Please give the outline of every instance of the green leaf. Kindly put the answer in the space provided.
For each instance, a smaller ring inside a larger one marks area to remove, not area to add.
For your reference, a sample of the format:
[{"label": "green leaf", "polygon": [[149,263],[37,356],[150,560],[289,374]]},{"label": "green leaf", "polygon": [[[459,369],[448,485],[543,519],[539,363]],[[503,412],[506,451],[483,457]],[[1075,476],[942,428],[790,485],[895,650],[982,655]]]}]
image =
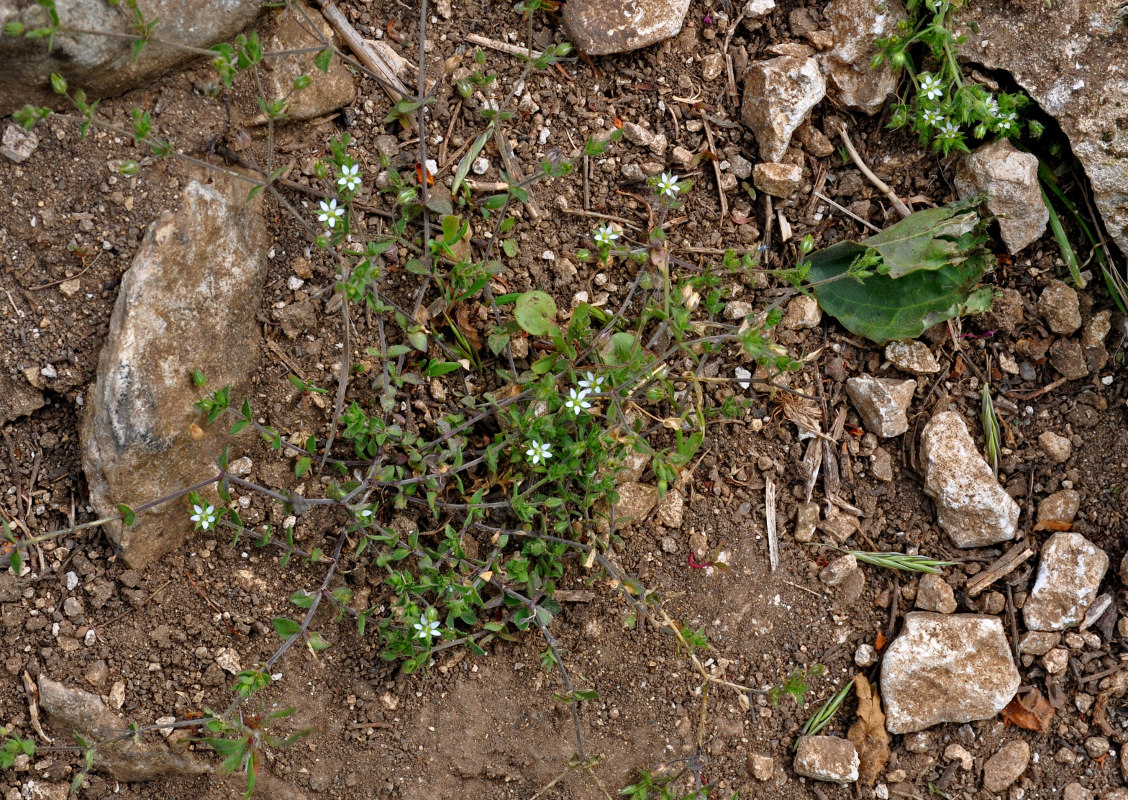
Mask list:
[{"label": "green leaf", "polygon": [[319,51],[314,60],[315,67],[324,73],[328,72],[333,53],[332,48],[326,48],[326,49]]},{"label": "green leaf", "polygon": [[282,639],[288,639],[299,632],[301,628],[300,624],[293,620],[286,618],[273,618],[271,622],[274,630]]},{"label": "green leaf", "polygon": [[521,294],[516,303],[514,313],[515,320],[522,329],[535,336],[546,335],[555,325],[554,321],[557,311],[553,297],[542,291],[534,290]]},{"label": "green leaf", "polygon": [[501,241],[501,248],[508,257],[515,257],[518,251],[516,243],[511,239],[506,239]]},{"label": "green leaf", "polygon": [[298,459],[295,465],[295,477],[301,477],[307,473],[311,465],[311,459],[308,457],[303,457]]},{"label": "green leaf", "polygon": [[13,549],[10,558],[10,567],[17,576],[23,571],[23,559],[19,549]]},{"label": "green leaf", "polygon": [[123,524],[127,527],[133,526],[135,519],[135,513],[131,507],[125,504],[117,504],[117,510],[121,513]]},{"label": "green leaf", "polygon": [[460,161],[455,171],[451,188],[451,194],[456,195],[461,184],[467,175],[473,163],[477,158],[494,128],[492,121],[483,133],[476,137],[470,148]]},{"label": "green leaf", "polygon": [[311,634],[308,642],[311,649],[315,651],[321,651],[327,649],[331,644],[324,639],[319,632],[316,632]]},{"label": "green leaf", "polygon": [[67,90],[67,82],[65,78],[57,73],[51,73],[50,80],[53,91],[58,94],[66,94]]},{"label": "green leaf", "polygon": [[[989,307],[994,293],[989,289],[975,290],[981,280],[994,266],[994,257],[984,246],[986,221],[966,210],[967,202],[916,213],[876,236],[861,242],[844,241],[811,254],[809,278],[820,306],[849,330],[880,344],[897,339],[917,338],[926,328],[957,316],[979,313]],[[849,274],[854,265],[865,266],[869,273],[857,279]],[[975,223],[969,228],[968,212],[975,216]],[[914,265],[909,259],[922,259]]]}]

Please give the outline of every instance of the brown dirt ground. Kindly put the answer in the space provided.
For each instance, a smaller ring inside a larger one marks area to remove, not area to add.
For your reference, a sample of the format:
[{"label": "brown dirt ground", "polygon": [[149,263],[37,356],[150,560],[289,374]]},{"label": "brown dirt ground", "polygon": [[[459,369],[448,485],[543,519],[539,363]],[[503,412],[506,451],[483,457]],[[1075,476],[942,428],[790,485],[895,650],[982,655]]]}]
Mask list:
[{"label": "brown dirt ground", "polygon": [[[854,789],[806,783],[792,773],[788,749],[802,721],[855,670],[852,654],[912,606],[903,596],[889,606],[906,579],[867,568],[864,584],[837,593],[819,582],[820,555],[791,539],[803,446],[765,397],[746,392],[758,409],[740,421],[717,424],[687,487],[686,517],[680,531],[645,524],[625,534],[621,561],[666,597],[671,615],[709,632],[714,662],[729,678],[766,688],[815,663],[828,666],[801,709],[787,697],[775,708],[762,697],[747,711],[724,690],[709,696],[703,751],[696,751],[701,686],[667,633],[622,627],[629,609],[598,585],[591,602],[569,604],[554,626],[573,674],[601,695],[582,709],[586,752],[603,756],[594,772],[613,795],[634,773],[698,754],[704,778],[723,787],[714,797],[846,798]],[[39,150],[24,166],[0,162],[0,263],[3,267],[0,336],[5,392],[27,394],[25,368],[55,365],[40,409],[3,425],[2,513],[37,533],[88,520],[76,431],[118,285],[150,220],[175,202],[191,171],[174,161],[152,163],[133,179],[114,176],[114,163],[132,155],[130,146],[100,131],[80,142],[75,125],[57,119],[41,126]],[[273,752],[267,769],[298,796],[345,798],[528,798],[560,774],[575,748],[567,708],[552,699],[560,678],[539,668],[540,641],[532,636],[494,646],[486,659],[446,650],[429,674],[403,675],[379,658],[377,644],[326,613],[321,629],[335,645],[316,659],[296,648],[286,655],[264,702],[298,708],[292,727],[314,726],[317,732],[291,748]],[[124,714],[141,723],[228,705],[231,679],[213,661],[220,648],[235,648],[245,666],[267,657],[277,644],[268,622],[295,588],[321,577],[298,563],[282,569],[275,554],[201,534],[143,575],[125,568],[101,535],[89,535],[42,548],[17,600],[3,604],[0,722],[26,733],[30,718],[19,678],[26,669],[106,695],[117,680],[126,683]],[[1075,529],[1106,549],[1113,565],[1104,587],[1126,601],[1115,566],[1125,553],[1125,386],[1115,331],[1110,365],[1098,375],[1001,407],[1010,449],[1001,466],[1028,528],[1036,500],[1070,483],[1083,497]],[[682,35],[641,52],[564,65],[528,80],[540,110],[513,121],[514,151],[528,165],[552,146],[572,158],[585,136],[621,120],[648,122],[691,151],[705,144],[676,97],[702,92],[717,116],[740,118],[723,80],[703,84],[699,60],[721,48],[724,37],[702,20],[724,4],[695,2]],[[894,455],[894,481],[876,481],[866,469],[873,442],[850,436],[845,449],[854,472],[848,495],[867,513],[858,546],[960,557],[934,523],[933,509],[908,461],[912,436],[939,405],[955,406],[975,428],[980,371],[1023,339],[1047,338],[1032,307],[1043,284],[1054,276],[1056,251],[1048,234],[991,278],[1021,293],[1026,320],[1010,333],[989,320],[969,320],[964,330],[998,332],[983,339],[935,338],[944,377],[920,379],[911,433],[883,445]],[[1040,687],[1061,706],[1047,735],[1007,728],[998,720],[931,729],[924,752],[910,752],[896,736],[888,771],[904,770],[895,796],[927,797],[930,783],[954,797],[981,797],[979,767],[1004,741],[1022,736],[1039,756],[1022,779],[1028,797],[1050,797],[1074,779],[1096,790],[1123,785],[1115,755],[1096,763],[1081,746],[1097,730],[1084,705],[1099,689],[1086,678],[1121,665],[1125,643],[1111,628],[1099,649],[1073,653],[1070,670],[1055,682],[1035,663],[1023,669],[1024,683]],[[332,270],[271,209],[274,271],[260,308],[265,344],[251,402],[282,432],[326,432],[329,412],[305,402],[285,378],[297,369],[314,384],[333,386],[340,318],[314,296],[333,284]],[[101,106],[107,117],[124,125],[133,106],[150,108],[157,126],[188,153],[207,158],[211,143],[232,141],[224,108],[201,94],[210,70],[180,72]],[[520,255],[507,263],[510,290],[550,286],[565,307],[581,288],[620,300],[631,277],[613,270],[603,286],[583,264],[574,278],[554,271],[539,252],[567,254],[586,244],[594,219],[554,212],[545,223],[519,225]],[[835,155],[808,161],[804,188],[781,207],[799,236],[815,231],[818,245],[862,233],[856,224],[810,199],[817,178],[843,206],[869,199],[873,222],[884,224],[880,197]],[[389,103],[373,83],[362,79],[356,107],[334,118],[282,128],[277,145],[299,167],[328,153],[328,139],[347,126],[367,176],[377,171],[374,143]],[[702,171],[670,240],[676,248],[755,247],[764,210],[731,195],[732,217],[722,220],[711,170]],[[876,171],[902,195],[948,201],[947,165],[871,119],[856,119]],[[863,370],[895,375],[877,350],[825,320],[821,330],[782,335],[793,354],[817,350],[830,406],[844,403],[843,377]],[[523,23],[508,4],[469,0],[430,26],[434,65],[453,53],[468,32],[522,41]],[[622,163],[652,158],[624,141],[591,165],[590,208],[645,223],[645,206],[618,193]],[[94,775],[82,795],[186,800],[239,796],[239,781],[208,778],[120,786]],[[405,57],[415,60],[416,15],[410,3],[352,0],[341,5],[362,33],[394,23]],[[481,125],[476,110],[447,88],[432,108],[433,134],[452,125],[445,168]],[[798,39],[789,21],[798,3],[783,2],[761,32],[737,32],[730,47],[754,57],[770,44]],[[770,476],[780,488],[782,569],[770,574],[764,532],[764,483]],[[291,461],[247,439],[257,480],[272,486],[294,486]],[[731,552],[732,571],[712,576],[687,565],[691,533]],[[1035,391],[1057,378],[1050,365],[1018,354],[1034,369],[1035,380],[995,374],[1002,395]],[[563,196],[571,209],[583,208],[583,178],[578,174],[533,192],[546,209]],[[1074,456],[1064,465],[1050,464],[1035,441],[1045,429],[1072,436]],[[1000,550],[976,553],[949,574],[963,611],[982,610],[958,588]],[[592,798],[602,796],[590,778],[574,772],[541,797]],[[740,127],[717,128],[717,150],[755,157],[753,138]],[[50,755],[32,765],[34,778],[66,781],[77,760]],[[294,340],[283,334],[276,310],[308,302],[308,325]],[[520,73],[514,58],[487,51],[487,65],[503,87]],[[956,740],[976,756],[976,771],[952,770],[941,753]],[[80,575],[81,616],[63,615],[64,573]],[[1124,746],[1127,715],[1115,699],[1107,711],[1114,751]],[[751,752],[775,757],[775,777],[762,784],[748,772]],[[374,592],[380,576],[361,569],[340,578],[360,594]],[[319,516],[310,514],[297,529],[301,544],[323,545]],[[768,286],[735,285],[760,308],[779,295]],[[278,515],[255,497],[245,517],[252,524]],[[308,264],[314,276],[297,293],[287,289],[287,278]],[[370,321],[358,319],[358,353],[376,340]],[[1084,302],[1085,317],[1112,304],[1099,290]],[[534,35],[539,45],[562,38],[554,19]],[[767,266],[788,263],[791,244],[768,251]],[[82,291],[66,298],[56,284],[77,275]],[[5,797],[29,776],[0,775]],[[816,127],[835,111],[828,100],[814,114]],[[548,146],[535,144],[542,124],[553,130]],[[562,585],[583,589],[583,575],[573,571]],[[1019,604],[1030,579],[1010,587]],[[744,364],[730,353],[721,375]]]}]

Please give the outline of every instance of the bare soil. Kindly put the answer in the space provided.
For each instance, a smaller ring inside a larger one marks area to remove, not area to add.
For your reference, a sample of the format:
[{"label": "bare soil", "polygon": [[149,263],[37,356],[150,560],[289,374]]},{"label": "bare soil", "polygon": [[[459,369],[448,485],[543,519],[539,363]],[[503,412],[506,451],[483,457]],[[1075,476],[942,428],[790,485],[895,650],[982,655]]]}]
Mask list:
[{"label": "bare soil", "polygon": [[[767,689],[815,663],[827,666],[800,707],[786,695],[776,707],[763,696],[744,709],[735,694],[712,690],[703,723],[700,681],[667,633],[624,626],[629,609],[598,581],[585,601],[569,603],[553,626],[572,674],[600,692],[580,715],[586,755],[602,756],[593,772],[612,797],[641,769],[652,770],[692,757],[719,797],[847,798],[855,788],[810,784],[792,773],[789,747],[804,719],[852,675],[857,646],[894,634],[914,589],[912,578],[866,567],[864,582],[829,590],[817,577],[828,556],[793,540],[793,514],[803,494],[803,443],[769,396],[719,382],[707,401],[716,404],[733,392],[755,402],[745,418],[715,424],[686,485],[686,514],[680,530],[647,522],[624,533],[621,563],[664,597],[670,614],[710,635],[710,667],[736,681]],[[129,144],[98,130],[82,141],[74,123],[56,119],[39,127],[39,149],[25,165],[0,162],[1,357],[4,394],[30,397],[27,368],[42,387],[43,407],[4,423],[0,505],[16,531],[38,533],[89,520],[77,432],[120,279],[147,226],[197,173],[175,161],[154,161],[132,180],[116,175],[114,166],[136,155]],[[541,641],[532,635],[490,647],[488,658],[445,650],[428,673],[406,676],[379,658],[378,644],[326,612],[320,628],[334,646],[317,656],[291,649],[263,700],[269,708],[297,706],[288,728],[314,727],[313,735],[272,755],[265,769],[297,798],[531,798],[565,771],[576,746],[558,673],[540,668]],[[0,723],[27,734],[31,722],[20,676],[41,674],[104,695],[124,681],[123,715],[142,724],[227,707],[232,679],[214,661],[223,648],[234,649],[244,667],[269,657],[278,643],[269,622],[296,588],[321,578],[316,570],[221,536],[201,534],[142,575],[126,567],[99,533],[44,545],[2,609]],[[1113,360],[1099,373],[1029,398],[1058,378],[1035,343],[1050,338],[1033,307],[1044,284],[1062,272],[1049,234],[999,268],[990,280],[1018,291],[1024,313],[1012,328],[992,318],[965,320],[962,339],[943,330],[930,339],[943,371],[919,381],[908,435],[877,443],[848,406],[843,495],[867,514],[853,542],[861,549],[906,550],[962,562],[948,573],[962,611],[1002,613],[999,596],[966,597],[961,586],[1002,551],[957,552],[943,534],[913,466],[914,435],[938,408],[955,408],[977,432],[980,379],[990,371],[1004,424],[1003,480],[1023,508],[1024,534],[1036,545],[1048,534],[1030,531],[1037,501],[1069,485],[1083,498],[1074,527],[1108,552],[1112,566],[1103,588],[1126,602],[1117,566],[1125,553],[1126,413],[1119,316],[1108,345]],[[621,177],[627,162],[669,161],[673,147],[707,148],[699,112],[736,124],[714,126],[716,157],[757,156],[724,76],[705,83],[700,60],[725,46],[715,18],[727,4],[698,1],[680,36],[640,52],[564,64],[528,78],[532,107],[511,122],[515,156],[532,167],[553,148],[572,159],[587,136],[621,122],[645,122],[670,138],[665,160],[624,141],[573,175],[532,190],[547,217],[518,224],[519,252],[501,278],[509,291],[548,288],[565,309],[579,290],[616,307],[632,278],[626,265],[601,276],[579,261],[574,274],[559,262],[584,246],[601,213],[629,219],[638,238],[648,222],[644,188]],[[1048,734],[1008,728],[999,720],[934,727],[911,752],[898,736],[884,776],[895,797],[928,797],[930,785],[952,797],[982,797],[981,764],[1009,739],[1025,738],[1037,756],[1021,781],[1026,797],[1052,797],[1074,780],[1096,791],[1123,785],[1118,758],[1128,718],[1118,698],[1109,702],[1104,725],[1090,714],[1104,674],[1119,670],[1127,650],[1114,624],[1101,628],[1101,647],[1074,651],[1066,674],[1048,677],[1038,661],[1022,666],[1024,684],[1037,687],[1059,707]],[[263,299],[261,368],[248,394],[259,413],[284,433],[326,434],[332,409],[309,402],[286,379],[292,372],[319,386],[335,386],[341,315],[326,309],[334,279],[332,265],[304,242],[282,212],[269,204],[273,272]],[[734,191],[723,220],[711,164],[692,170],[694,187],[669,237],[676,253],[695,264],[718,260],[710,249],[760,247],[766,267],[790,265],[796,240],[811,231],[818,246],[865,234],[860,225],[814,198],[815,188],[881,226],[893,220],[879,193],[837,155],[805,156],[805,183],[791,200],[774,202],[795,231],[781,244],[777,222],[768,241],[764,202]],[[184,152],[223,164],[216,150],[238,141],[240,96],[231,99],[232,112],[200,91],[214,76],[202,65],[102,104],[103,114],[124,126],[133,107],[152,110],[155,126]],[[281,127],[277,150],[300,171],[328,153],[329,138],[348,130],[366,176],[379,172],[374,138],[391,133],[413,154],[412,137],[383,120],[390,103],[374,82],[360,78],[357,104],[327,119]],[[850,123],[877,173],[903,197],[922,195],[938,205],[952,198],[948,165],[875,119],[855,118]],[[799,381],[813,389],[818,373],[830,409],[844,405],[844,378],[862,371],[896,376],[879,351],[825,318],[820,329],[780,333],[793,355],[819,353]],[[469,32],[521,44],[525,25],[509,4],[468,0],[428,25],[431,66],[455,54]],[[483,124],[476,108],[446,85],[431,108],[431,150],[445,178]],[[410,61],[417,58],[418,19],[414,3],[350,0],[340,5],[363,35],[381,29]],[[190,799],[240,796],[240,781],[213,777],[119,786],[95,774],[80,796]],[[804,13],[820,18],[820,4],[783,2],[759,32],[736,31],[728,50],[754,59],[775,43],[800,40]],[[292,461],[247,437],[236,454],[252,458],[254,479],[269,486],[297,487]],[[68,754],[47,754],[25,774],[0,774],[4,797],[33,780],[68,781],[79,761]],[[765,535],[764,488],[770,478],[779,489],[782,564],[771,574]],[[590,775],[576,769],[539,798],[605,797]],[[730,552],[731,571],[710,573],[690,565],[691,542]],[[1072,438],[1073,457],[1054,465],[1038,447],[1037,436],[1048,429]],[[768,280],[727,287],[759,308],[773,302],[783,288]],[[518,60],[487,49],[485,67],[506,87],[521,74]],[[381,576],[370,567],[340,577],[360,598],[378,593]],[[297,527],[300,545],[324,546],[326,520],[311,513]],[[1018,606],[1033,580],[1028,569],[994,588]],[[876,445],[892,454],[893,480],[877,480],[869,467]],[[964,772],[942,756],[953,741],[973,753],[976,769]],[[749,771],[753,752],[775,758],[775,776],[760,782]],[[537,21],[534,45],[562,40],[558,18]],[[280,511],[253,497],[244,519],[277,522]],[[1093,761],[1082,746],[1093,735],[1107,735],[1114,752]],[[374,322],[358,316],[356,353],[375,342]],[[1083,317],[1113,305],[1099,288],[1083,300]],[[828,117],[849,117],[827,100],[811,121],[829,132]],[[718,363],[720,378],[751,365],[733,352]],[[1030,379],[998,371],[999,355],[1014,357]],[[65,615],[62,600],[73,593],[83,604],[79,614]],[[853,717],[852,700],[831,729],[841,733]],[[78,277],[82,290],[66,297],[59,282]],[[562,588],[588,589],[578,568]],[[260,154],[266,132],[254,127],[252,151]],[[80,589],[65,591],[69,571],[79,575]],[[496,152],[490,169],[482,180],[498,180]],[[297,292],[287,287],[292,274],[306,281]]]}]

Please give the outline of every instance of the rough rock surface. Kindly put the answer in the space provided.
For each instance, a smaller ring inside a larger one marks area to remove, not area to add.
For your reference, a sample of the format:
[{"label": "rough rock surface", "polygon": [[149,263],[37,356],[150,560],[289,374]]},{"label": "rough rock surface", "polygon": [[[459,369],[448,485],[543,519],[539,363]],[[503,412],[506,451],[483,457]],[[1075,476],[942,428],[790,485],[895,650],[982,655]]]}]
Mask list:
[{"label": "rough rock surface", "polygon": [[1069,438],[1051,431],[1045,431],[1038,436],[1039,445],[1045,454],[1056,463],[1063,463],[1071,457],[1072,451],[1072,443]]},{"label": "rough rock surface", "polygon": [[1067,489],[1056,492],[1042,500],[1038,505],[1036,519],[1037,526],[1035,530],[1047,529],[1056,531],[1067,530],[1076,516],[1080,508],[1080,494],[1075,490]]},{"label": "rough rock surface", "polygon": [[1063,335],[1071,335],[1082,326],[1079,297],[1075,290],[1060,280],[1052,280],[1046,286],[1039,297],[1037,304],[1038,313],[1046,322],[1052,333]]},{"label": "rough rock surface", "polygon": [[[174,753],[166,743],[153,736],[136,739],[131,738],[97,747],[94,751],[94,767],[111,775],[114,779],[125,782],[144,781],[170,775],[198,775],[210,771],[209,766],[193,759]],[[104,742],[114,737],[126,728],[126,721],[117,717],[98,696],[79,689],[71,689],[41,673],[38,679],[39,703],[56,727],[65,734],[66,740],[71,740],[73,732],[80,731],[93,741]]]},{"label": "rough rock surface", "polygon": [[619,501],[615,509],[617,525],[622,526],[640,523],[648,517],[659,501],[659,493],[656,487],[636,482],[621,483],[617,488],[619,495]]},{"label": "rough rock surface", "polygon": [[934,355],[926,344],[918,340],[903,340],[889,342],[884,349],[885,358],[891,362],[897,369],[917,375],[933,374],[939,371],[940,367]]},{"label": "rough rock surface", "polygon": [[882,662],[880,685],[886,705],[886,727],[891,733],[901,734],[919,731],[943,722],[966,722],[993,717],[1012,699],[1020,684],[1020,678],[999,617],[968,614],[946,615],[915,611],[906,614],[902,631],[889,646]]},{"label": "rough rock surface", "polygon": [[788,302],[783,318],[780,323],[780,327],[785,330],[806,329],[816,328],[821,323],[822,311],[814,297],[800,294]]},{"label": "rough rock surface", "polygon": [[[51,91],[49,77],[53,71],[62,74],[73,88],[83,88],[92,99],[113,96],[135,87],[197,56],[185,49],[151,40],[134,62],[131,40],[100,35],[56,35],[49,54],[44,40],[0,36],[0,62],[6,66],[0,73],[0,117],[28,103],[40,105],[60,105],[60,97]],[[146,19],[158,19],[152,35],[166,41],[201,49],[232,38],[259,15],[262,3],[258,0],[149,0],[142,6]],[[58,5],[61,24],[69,28],[130,34],[129,17],[103,0],[72,0]],[[0,3],[0,28],[10,22],[21,22],[30,28],[40,26],[46,18],[36,3],[28,0]]]},{"label": "rough rock surface", "polygon": [[755,165],[753,169],[753,183],[758,190],[770,195],[783,198],[789,197],[797,191],[802,181],[802,169],[799,165],[787,163],[762,162]]},{"label": "rough rock surface", "polygon": [[905,11],[900,0],[887,0],[878,4],[867,0],[835,0],[826,7],[825,13],[834,41],[833,50],[821,57],[823,69],[827,74],[833,92],[844,105],[872,115],[879,111],[895,89],[896,80],[888,64],[884,64],[876,71],[871,66],[875,52],[874,41],[892,34],[901,20],[905,18]]},{"label": "rough rock surface", "polygon": [[[352,103],[356,94],[355,81],[340,59],[334,58],[330,63],[328,73],[323,72],[314,65],[316,53],[310,53],[263,60],[261,70],[264,92],[268,99],[278,99],[289,95],[286,110],[286,120],[300,120],[316,118]],[[303,14],[319,27],[322,36],[336,46],[336,38],[332,29],[319,12],[303,5],[299,7],[279,9],[272,14],[263,36],[265,51],[294,50],[318,46],[319,40],[308,29]],[[311,84],[305,89],[292,92],[294,80],[301,75],[309,76]],[[263,113],[251,120],[252,124],[266,124],[267,118]]]},{"label": "rough rock surface", "polygon": [[[191,372],[199,368],[208,379],[208,391],[231,385],[234,399],[257,363],[260,335],[255,317],[267,269],[266,252],[269,246],[259,198],[247,204],[248,184],[215,175],[211,184],[190,181],[183,192],[180,210],[163,213],[149,229],[131,267],[123,275],[82,433],[83,462],[92,502],[100,514],[113,514],[119,502],[136,507],[215,473],[212,458],[222,450],[225,425],[208,426],[197,439],[192,436],[191,427],[203,421],[193,403],[203,393],[192,385]],[[112,526],[109,534],[120,544],[126,561],[133,567],[145,566],[178,546],[193,528],[183,499],[138,515],[133,527]]]},{"label": "rough rock surface", "polygon": [[1000,486],[986,462],[978,451],[965,423],[958,413],[949,411],[935,415],[925,427],[921,435],[921,461],[925,478],[925,491],[936,503],[939,524],[949,535],[957,548],[979,547],[1014,539],[1020,510],[1018,505]]},{"label": "rough rock surface", "polygon": [[5,127],[0,144],[0,154],[17,164],[27,161],[39,144],[38,136],[32,131],[26,131],[23,127],[13,124],[9,124]]},{"label": "rough rock surface", "polygon": [[1128,61],[1123,57],[1128,37],[1121,0],[1065,0],[1051,9],[1016,3],[999,3],[987,8],[977,6],[966,15],[976,23],[976,30],[960,26],[954,33],[968,35],[960,54],[990,69],[1006,70],[1046,113],[1055,118],[1070,141],[1074,155],[1081,161],[1092,187],[1095,204],[1110,235],[1123,252],[1128,252],[1128,126],[1123,125],[1124,105],[1109,99],[1128,97]]},{"label": "rough rock surface", "polygon": [[1094,600],[1109,563],[1107,554],[1084,537],[1075,533],[1056,533],[1047,540],[1042,549],[1036,582],[1022,610],[1026,627],[1031,630],[1052,631],[1064,630],[1080,623]]},{"label": "rough rock surface", "polygon": [[927,611],[931,611],[944,614],[952,614],[957,608],[957,603],[954,597],[954,590],[941,576],[932,574],[925,574],[920,579],[915,602],[916,608]]},{"label": "rough rock surface", "polygon": [[907,410],[911,402],[916,385],[915,379],[906,381],[863,375],[847,380],[847,393],[861,416],[866,428],[881,437],[899,436],[908,430]]},{"label": "rough rock surface", "polygon": [[962,200],[984,193],[989,196],[984,205],[989,213],[997,216],[1001,237],[1010,253],[1016,253],[1035,241],[1044,233],[1050,215],[1043,201],[1037,175],[1038,159],[1034,154],[1019,152],[1006,138],[980,147],[959,159],[953,182]]},{"label": "rough rock surface", "polygon": [[1023,739],[1017,739],[1006,744],[994,755],[985,762],[983,769],[983,786],[987,791],[998,794],[1003,792],[1023,774],[1030,760],[1030,747]]},{"label": "rough rock surface", "polygon": [[804,736],[799,739],[794,764],[796,774],[816,780],[844,784],[858,781],[860,760],[855,744],[847,739],[831,736]]},{"label": "rough rock surface", "polygon": [[761,159],[778,163],[783,158],[794,132],[805,119],[812,108],[824,98],[826,91],[826,82],[815,58],[791,56],[782,56],[751,63],[745,73],[741,119],[757,138]]},{"label": "rough rock surface", "polygon": [[563,6],[563,19],[572,41],[580,51],[593,56],[632,51],[665,40],[679,33],[690,5],[690,0],[571,0]]}]

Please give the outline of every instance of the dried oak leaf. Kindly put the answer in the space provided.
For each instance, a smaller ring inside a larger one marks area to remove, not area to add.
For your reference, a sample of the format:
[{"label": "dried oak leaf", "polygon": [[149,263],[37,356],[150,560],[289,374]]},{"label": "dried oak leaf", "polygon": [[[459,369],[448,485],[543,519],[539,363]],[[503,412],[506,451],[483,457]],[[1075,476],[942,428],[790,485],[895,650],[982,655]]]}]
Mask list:
[{"label": "dried oak leaf", "polygon": [[847,732],[847,738],[854,743],[859,755],[859,780],[872,786],[883,769],[890,756],[889,742],[890,738],[885,726],[885,715],[882,710],[880,696],[862,673],[855,677],[855,690],[858,700],[857,719]]},{"label": "dried oak leaf", "polygon": [[1012,724],[1021,728],[1042,732],[1048,731],[1055,709],[1043,695],[1039,689],[1035,688],[1024,693],[1017,694],[1001,712],[1001,717],[1006,724]]}]

